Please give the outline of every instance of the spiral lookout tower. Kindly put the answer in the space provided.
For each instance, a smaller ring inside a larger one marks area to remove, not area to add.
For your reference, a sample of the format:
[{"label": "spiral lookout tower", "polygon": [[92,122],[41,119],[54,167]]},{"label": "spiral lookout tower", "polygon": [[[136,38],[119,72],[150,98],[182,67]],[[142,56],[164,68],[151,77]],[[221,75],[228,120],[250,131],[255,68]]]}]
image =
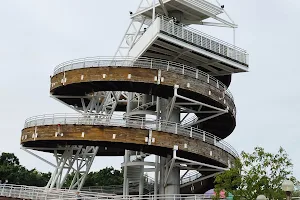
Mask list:
[{"label": "spiral lookout tower", "polygon": [[[236,109],[233,97],[228,88],[230,84],[232,73],[248,72],[248,55],[246,51],[195,29],[190,25],[217,26],[221,32],[225,27],[234,29],[238,27],[226,12],[223,6],[216,0],[216,4],[203,0],[142,0],[136,12],[130,12],[131,22],[114,57],[92,57],[65,62],[57,66],[51,78],[50,93],[53,98],[77,112],[72,114],[57,114],[36,116],[26,120],[21,139],[22,148],[33,154],[32,150],[53,153],[56,158],[56,164],[48,163],[55,168],[46,188],[62,188],[69,173],[74,175],[70,188],[79,190],[83,188],[86,177],[95,158],[99,156],[124,156],[124,161],[121,165],[124,171],[123,195],[132,195],[130,188],[133,184],[139,185],[136,194],[143,195],[150,192],[156,195],[203,193],[213,187],[213,177],[229,168],[238,154],[224,139],[232,133],[236,125]],[[145,173],[153,175],[153,191],[146,191]]]}]

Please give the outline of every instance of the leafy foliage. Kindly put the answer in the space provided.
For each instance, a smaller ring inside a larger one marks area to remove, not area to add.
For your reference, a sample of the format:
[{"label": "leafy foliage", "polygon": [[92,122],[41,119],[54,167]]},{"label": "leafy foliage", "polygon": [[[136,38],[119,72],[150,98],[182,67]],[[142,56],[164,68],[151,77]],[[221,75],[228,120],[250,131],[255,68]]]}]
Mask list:
[{"label": "leafy foliage", "polygon": [[6,165],[4,166],[11,165],[18,166],[20,164],[19,161],[19,160],[14,154],[10,153],[2,153],[1,157],[0,158],[0,164],[1,166]]},{"label": "leafy foliage", "polygon": [[[51,177],[51,173],[43,173],[39,172],[35,169],[29,170],[24,167],[25,166],[20,165],[19,159],[15,155],[11,153],[2,153],[0,157],[0,179],[3,184],[7,180],[9,184],[28,185],[33,186],[37,186],[41,187],[45,186]],[[85,187],[94,186],[122,185],[123,181],[123,173],[119,170],[114,169],[113,167],[108,167],[110,168],[105,168],[97,172],[90,172],[88,175],[85,183]],[[71,184],[74,174],[70,174],[67,178],[64,186],[67,187]]]},{"label": "leafy foliage", "polygon": [[[121,185],[123,184],[123,173],[119,170],[117,170],[112,167],[107,167],[103,169],[102,169],[97,172],[90,172],[87,177],[85,182],[84,187],[101,186]],[[74,176],[74,175],[72,172],[67,178],[67,179],[64,186],[66,187],[70,186],[71,183]]]},{"label": "leafy foliage", "polygon": [[0,179],[4,184],[7,180],[9,184],[30,185],[35,186],[45,186],[51,175],[50,173],[41,173],[35,170],[35,169],[31,170],[28,170],[24,167],[20,165],[19,160],[14,154],[10,153],[3,153],[0,157]]},{"label": "leafy foliage", "polygon": [[217,176],[215,180],[215,187],[218,195],[219,191],[224,190],[233,194],[235,199],[256,199],[257,195],[263,194],[270,199],[283,199],[285,195],[281,188],[282,182],[286,179],[290,179],[296,183],[296,179],[292,175],[292,169],[293,165],[288,157],[288,155],[284,149],[280,147],[278,153],[274,154],[266,152],[262,147],[256,147],[252,153],[248,153],[242,152],[239,160],[236,160],[234,167],[227,171]]},{"label": "leafy foliage", "polygon": [[107,167],[97,172],[90,172],[87,177],[85,184],[85,186],[102,186],[117,185],[121,185],[123,182],[123,174],[121,171],[117,170],[112,167]]}]

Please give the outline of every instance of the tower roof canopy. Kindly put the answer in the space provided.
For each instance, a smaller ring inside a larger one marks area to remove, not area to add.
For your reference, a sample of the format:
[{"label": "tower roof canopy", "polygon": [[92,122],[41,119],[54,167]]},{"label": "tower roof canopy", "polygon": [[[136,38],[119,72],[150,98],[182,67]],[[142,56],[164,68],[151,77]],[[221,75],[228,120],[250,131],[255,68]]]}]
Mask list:
[{"label": "tower roof canopy", "polygon": [[[205,0],[159,0],[155,6],[155,10],[157,14],[165,15],[170,17],[173,16],[175,17],[183,23],[188,24],[195,24],[195,22],[199,22],[206,19],[211,18],[215,19],[217,15],[221,14],[224,12],[222,8],[211,3]],[[135,13],[133,16],[142,15],[147,17],[152,18],[153,9],[152,5],[149,4],[144,7]]]}]

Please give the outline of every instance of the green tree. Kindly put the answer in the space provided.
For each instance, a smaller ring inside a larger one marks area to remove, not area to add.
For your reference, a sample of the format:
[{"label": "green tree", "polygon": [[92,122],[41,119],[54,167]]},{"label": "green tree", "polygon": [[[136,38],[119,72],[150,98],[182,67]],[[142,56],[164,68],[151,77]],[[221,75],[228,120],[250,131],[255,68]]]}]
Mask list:
[{"label": "green tree", "polygon": [[[114,169],[113,167],[107,167],[103,169],[102,169],[97,172],[90,172],[87,177],[85,182],[84,187],[101,186],[123,185],[123,175],[122,171]],[[67,177],[65,184],[64,182],[64,187],[66,187],[66,188],[70,186],[72,181],[75,174],[74,173],[70,173]]]},{"label": "green tree", "polygon": [[2,153],[0,157],[0,165],[12,165],[16,166],[20,165],[19,159],[12,153]]},{"label": "green tree", "polygon": [[91,172],[89,173],[85,182],[85,187],[94,186],[104,186],[117,185],[121,185],[123,182],[123,173],[119,170],[117,170],[112,167],[107,167],[97,172]]},{"label": "green tree", "polygon": [[41,186],[39,187],[45,186],[50,178],[51,174],[49,173],[41,173],[36,170],[37,169],[29,170],[28,170],[24,167],[20,165],[19,160],[14,154],[10,153],[2,153],[0,157],[0,179],[3,183],[7,180],[9,184],[27,185],[34,186]]},{"label": "green tree", "polygon": [[289,179],[295,182],[297,181],[292,175],[292,171],[293,165],[291,161],[288,157],[288,155],[284,149],[280,147],[278,153],[274,154],[266,152],[262,147],[256,147],[252,153],[248,153],[242,152],[240,158],[235,163],[233,167],[229,170],[217,176],[215,180],[215,186],[217,195],[223,188],[227,193],[229,192],[233,194],[235,199],[256,199],[257,195],[263,194],[270,199],[284,199],[284,193],[281,189],[281,184],[285,179]]}]

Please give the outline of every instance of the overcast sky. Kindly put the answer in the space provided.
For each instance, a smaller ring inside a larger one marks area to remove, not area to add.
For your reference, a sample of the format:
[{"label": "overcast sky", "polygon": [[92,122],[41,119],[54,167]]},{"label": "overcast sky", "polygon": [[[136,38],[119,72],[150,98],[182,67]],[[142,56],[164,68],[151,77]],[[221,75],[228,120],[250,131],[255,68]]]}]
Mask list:
[{"label": "overcast sky", "polygon": [[[0,113],[0,151],[15,153],[20,159],[21,163],[29,168],[36,168],[42,171],[52,171],[51,167],[32,156],[20,150],[20,135],[25,119],[31,116],[42,114],[73,112],[49,97],[50,75],[57,64],[72,59],[90,56],[112,56],[116,49],[129,23],[129,11],[134,11],[140,0],[85,0],[0,0],[0,66],[1,70],[0,85]],[[231,136],[225,139],[239,151],[252,151],[255,146],[262,146],[267,150],[275,153],[281,146],[286,149],[294,164],[294,170],[296,177],[300,180],[300,164],[299,155],[300,149],[299,120],[300,104],[299,79],[300,67],[298,63],[300,40],[299,16],[300,1],[286,0],[223,0],[226,9],[238,25],[236,45],[245,49],[250,53],[250,73],[234,74],[230,89],[234,96],[237,109],[237,127]],[[104,157],[96,159],[92,169],[97,170],[107,166],[113,166],[119,168],[122,158],[109,158]],[[232,43],[231,31],[223,28],[206,30],[211,34]],[[50,160],[54,160],[50,154],[38,154]]]}]

